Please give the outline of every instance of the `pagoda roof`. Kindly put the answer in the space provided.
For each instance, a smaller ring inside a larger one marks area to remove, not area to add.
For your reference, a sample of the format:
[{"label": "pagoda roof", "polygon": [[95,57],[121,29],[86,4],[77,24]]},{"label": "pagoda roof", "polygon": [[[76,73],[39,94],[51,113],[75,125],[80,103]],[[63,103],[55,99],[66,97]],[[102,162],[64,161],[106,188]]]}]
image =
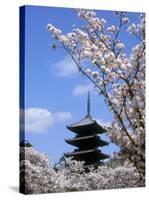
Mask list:
[{"label": "pagoda roof", "polygon": [[83,145],[83,144],[87,146],[91,143],[96,145],[97,146],[103,146],[108,145],[108,142],[106,142],[100,139],[100,137],[95,134],[93,135],[86,136],[71,138],[73,139],[65,139],[65,141],[69,144],[71,144],[79,147]]},{"label": "pagoda roof", "polygon": [[73,124],[67,126],[68,129],[74,132],[79,133],[83,130],[91,129],[92,134],[93,132],[96,133],[103,133],[107,131],[95,121],[97,120],[91,119],[93,118],[89,115],[87,115],[87,116],[80,120],[80,121]]},{"label": "pagoda roof", "polygon": [[109,156],[101,152],[99,149],[95,148],[93,149],[86,150],[82,150],[71,152],[70,152],[63,154],[67,157],[69,157],[73,156],[75,158],[79,158],[84,157],[84,156],[89,158],[90,155],[91,157],[96,156],[100,157],[101,160],[107,158],[109,158]]},{"label": "pagoda roof", "polygon": [[96,123],[95,119],[94,121],[90,115],[87,115],[87,116],[80,120],[80,121],[70,125],[72,127],[81,126],[85,126],[91,124],[95,124]]},{"label": "pagoda roof", "polygon": [[96,137],[96,135],[91,135],[87,136],[77,137],[71,139],[70,137],[70,139],[66,139],[66,141],[78,141],[87,139],[91,139]]},{"label": "pagoda roof", "polygon": [[80,151],[82,150],[78,151],[70,152],[66,153],[68,156],[79,155],[81,154],[92,153],[96,151],[95,149],[90,149],[88,150],[84,150]]}]

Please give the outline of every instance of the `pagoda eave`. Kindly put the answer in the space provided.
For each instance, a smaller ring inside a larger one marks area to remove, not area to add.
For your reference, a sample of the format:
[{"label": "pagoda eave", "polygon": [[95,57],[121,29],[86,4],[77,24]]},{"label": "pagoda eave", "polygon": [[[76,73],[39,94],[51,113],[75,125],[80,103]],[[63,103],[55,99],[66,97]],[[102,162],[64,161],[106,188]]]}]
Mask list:
[{"label": "pagoda eave", "polygon": [[96,135],[90,135],[92,136],[77,137],[70,139],[65,139],[66,143],[67,143],[71,145],[73,145],[78,147],[85,146],[83,147],[92,146],[96,147],[108,145],[109,143],[102,140]]},{"label": "pagoda eave", "polygon": [[73,157],[77,159],[78,161],[79,159],[82,160],[82,158],[88,158],[88,160],[91,156],[92,160],[94,158],[100,158],[100,160],[104,159],[109,158],[109,156],[105,154],[101,153],[101,151],[97,149],[92,149],[88,150],[76,151],[72,152],[63,154],[67,157]]},{"label": "pagoda eave", "polygon": [[106,130],[96,123],[90,123],[92,124],[82,125],[71,125],[67,126],[68,129],[73,132],[77,134],[80,134],[87,130],[89,131],[85,133],[88,135],[89,135],[91,131],[92,132],[97,134],[101,134],[106,132]]}]

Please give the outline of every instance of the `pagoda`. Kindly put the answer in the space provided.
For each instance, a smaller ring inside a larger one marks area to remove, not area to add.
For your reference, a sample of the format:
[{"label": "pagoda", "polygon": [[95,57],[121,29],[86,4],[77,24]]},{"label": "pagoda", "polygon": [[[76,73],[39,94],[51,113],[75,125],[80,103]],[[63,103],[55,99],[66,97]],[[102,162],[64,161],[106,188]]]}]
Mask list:
[{"label": "pagoda", "polygon": [[106,132],[107,131],[94,120],[92,118],[90,114],[90,95],[88,91],[87,108],[87,115],[82,119],[78,122],[67,126],[67,130],[68,129],[76,134],[76,135],[74,138],[65,140],[66,142],[67,143],[76,147],[77,147],[73,152],[65,153],[65,157],[73,157],[74,160],[83,161],[85,162],[85,165],[96,165],[101,164],[103,160],[109,157],[109,156],[101,152],[101,150],[97,148],[107,145],[108,145],[108,142],[102,140],[98,134],[101,134]]}]

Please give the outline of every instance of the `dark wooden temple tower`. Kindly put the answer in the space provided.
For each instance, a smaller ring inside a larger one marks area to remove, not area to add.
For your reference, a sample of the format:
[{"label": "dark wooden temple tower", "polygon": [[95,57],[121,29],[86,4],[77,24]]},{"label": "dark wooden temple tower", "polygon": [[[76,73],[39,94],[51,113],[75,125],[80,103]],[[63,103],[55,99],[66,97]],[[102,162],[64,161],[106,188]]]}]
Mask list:
[{"label": "dark wooden temple tower", "polygon": [[90,95],[88,92],[87,109],[87,114],[83,119],[76,123],[67,126],[68,129],[77,134],[76,135],[74,138],[65,140],[66,142],[67,143],[76,147],[77,147],[74,151],[69,153],[64,153],[65,157],[73,157],[73,159],[80,161],[85,161],[85,165],[99,164],[102,163],[102,159],[103,160],[109,157],[109,156],[101,152],[102,151],[97,148],[107,145],[108,145],[108,142],[101,140],[100,136],[97,135],[100,134],[107,132],[106,131],[103,127],[102,127],[94,120],[92,118],[90,114]]}]

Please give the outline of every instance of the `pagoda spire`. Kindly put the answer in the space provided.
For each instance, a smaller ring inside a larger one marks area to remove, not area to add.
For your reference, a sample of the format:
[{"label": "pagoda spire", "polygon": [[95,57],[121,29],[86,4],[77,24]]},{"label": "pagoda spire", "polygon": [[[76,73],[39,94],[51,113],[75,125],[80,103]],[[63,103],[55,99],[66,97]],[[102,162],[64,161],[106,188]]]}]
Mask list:
[{"label": "pagoda spire", "polygon": [[87,116],[90,116],[90,92],[88,91],[87,106]]}]

